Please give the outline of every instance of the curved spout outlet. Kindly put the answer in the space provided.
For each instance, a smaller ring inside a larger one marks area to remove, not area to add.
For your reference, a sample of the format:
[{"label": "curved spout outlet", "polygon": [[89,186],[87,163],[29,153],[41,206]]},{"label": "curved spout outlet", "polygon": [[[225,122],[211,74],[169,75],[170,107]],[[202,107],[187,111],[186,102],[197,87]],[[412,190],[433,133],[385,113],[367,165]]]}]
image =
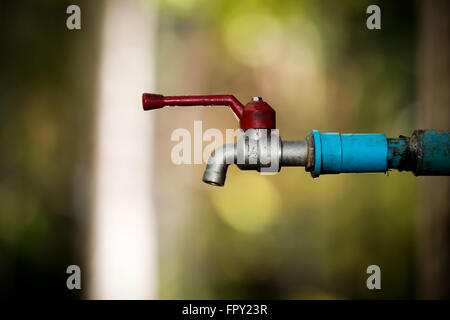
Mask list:
[{"label": "curved spout outlet", "polygon": [[216,186],[223,186],[225,182],[226,178],[227,169],[230,164],[236,163],[236,148],[235,144],[226,144],[217,148],[211,155],[209,159],[202,179],[205,183]]}]

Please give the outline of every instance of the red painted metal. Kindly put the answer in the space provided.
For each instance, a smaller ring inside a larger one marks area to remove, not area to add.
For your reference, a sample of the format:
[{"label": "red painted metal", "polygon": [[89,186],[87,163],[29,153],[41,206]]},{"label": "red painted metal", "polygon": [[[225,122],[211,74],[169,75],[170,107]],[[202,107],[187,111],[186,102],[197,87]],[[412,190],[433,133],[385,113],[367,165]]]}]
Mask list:
[{"label": "red painted metal", "polygon": [[261,100],[262,101],[252,101],[247,104],[244,109],[243,116],[240,122],[240,125],[243,130],[254,128],[255,129],[259,128],[274,129],[276,128],[276,115],[275,110],[270,107],[267,103]]},{"label": "red painted metal", "polygon": [[143,106],[144,110],[151,110],[161,108],[165,106],[196,106],[223,105],[230,106],[232,110],[240,120],[240,125],[243,130],[253,128],[255,129],[260,128],[275,129],[275,112],[265,101],[253,101],[249,103],[244,107],[233,95],[208,95],[186,96],[166,96],[155,94],[144,93],[142,97]]}]

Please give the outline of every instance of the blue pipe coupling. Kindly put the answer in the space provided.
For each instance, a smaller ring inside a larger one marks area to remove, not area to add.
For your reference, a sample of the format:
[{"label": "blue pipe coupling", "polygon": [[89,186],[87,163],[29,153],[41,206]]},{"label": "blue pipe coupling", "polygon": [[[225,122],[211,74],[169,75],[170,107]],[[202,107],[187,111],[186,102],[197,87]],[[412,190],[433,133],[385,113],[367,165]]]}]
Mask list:
[{"label": "blue pipe coupling", "polygon": [[311,134],[314,141],[314,168],[312,172],[313,177],[317,177],[321,174],[356,173],[369,172],[386,172],[388,168],[387,163],[388,148],[387,139],[384,134],[351,134],[329,133],[321,133],[317,130],[312,130]]}]

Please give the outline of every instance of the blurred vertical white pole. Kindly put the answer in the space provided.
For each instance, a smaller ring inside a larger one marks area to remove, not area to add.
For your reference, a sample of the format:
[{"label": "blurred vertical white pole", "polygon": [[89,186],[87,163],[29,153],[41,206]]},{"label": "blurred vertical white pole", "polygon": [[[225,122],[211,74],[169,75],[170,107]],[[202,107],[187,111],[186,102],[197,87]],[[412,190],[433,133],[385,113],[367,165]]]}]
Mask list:
[{"label": "blurred vertical white pole", "polygon": [[155,214],[152,202],[152,173],[154,169],[154,163],[152,158],[153,138],[152,131],[153,121],[151,112],[143,112],[141,100],[142,93],[154,90],[154,62],[155,12],[147,2],[110,0],[105,2],[100,64],[95,167],[94,173],[95,193],[93,201],[93,219],[91,243],[90,297],[96,299],[149,299],[156,298],[156,237]]}]

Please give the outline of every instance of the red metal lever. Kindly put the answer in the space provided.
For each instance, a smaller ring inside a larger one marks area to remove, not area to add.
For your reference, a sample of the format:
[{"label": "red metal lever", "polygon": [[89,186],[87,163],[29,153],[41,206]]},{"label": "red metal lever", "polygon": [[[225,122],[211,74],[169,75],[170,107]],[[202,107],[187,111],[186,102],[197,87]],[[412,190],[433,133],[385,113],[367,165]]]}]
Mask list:
[{"label": "red metal lever", "polygon": [[144,110],[149,110],[158,109],[167,106],[194,106],[225,105],[230,106],[233,111],[240,120],[240,125],[243,130],[254,128],[260,128],[275,129],[275,111],[265,102],[261,100],[263,99],[250,101],[245,107],[232,95],[209,95],[187,96],[166,96],[155,94],[144,93],[142,97],[143,105]]},{"label": "red metal lever", "polygon": [[161,108],[165,106],[197,106],[221,105],[225,105],[230,106],[239,119],[242,120],[243,113],[244,107],[233,95],[209,95],[187,96],[166,96],[155,94],[151,94],[143,93],[143,104],[144,110],[156,109]]}]

